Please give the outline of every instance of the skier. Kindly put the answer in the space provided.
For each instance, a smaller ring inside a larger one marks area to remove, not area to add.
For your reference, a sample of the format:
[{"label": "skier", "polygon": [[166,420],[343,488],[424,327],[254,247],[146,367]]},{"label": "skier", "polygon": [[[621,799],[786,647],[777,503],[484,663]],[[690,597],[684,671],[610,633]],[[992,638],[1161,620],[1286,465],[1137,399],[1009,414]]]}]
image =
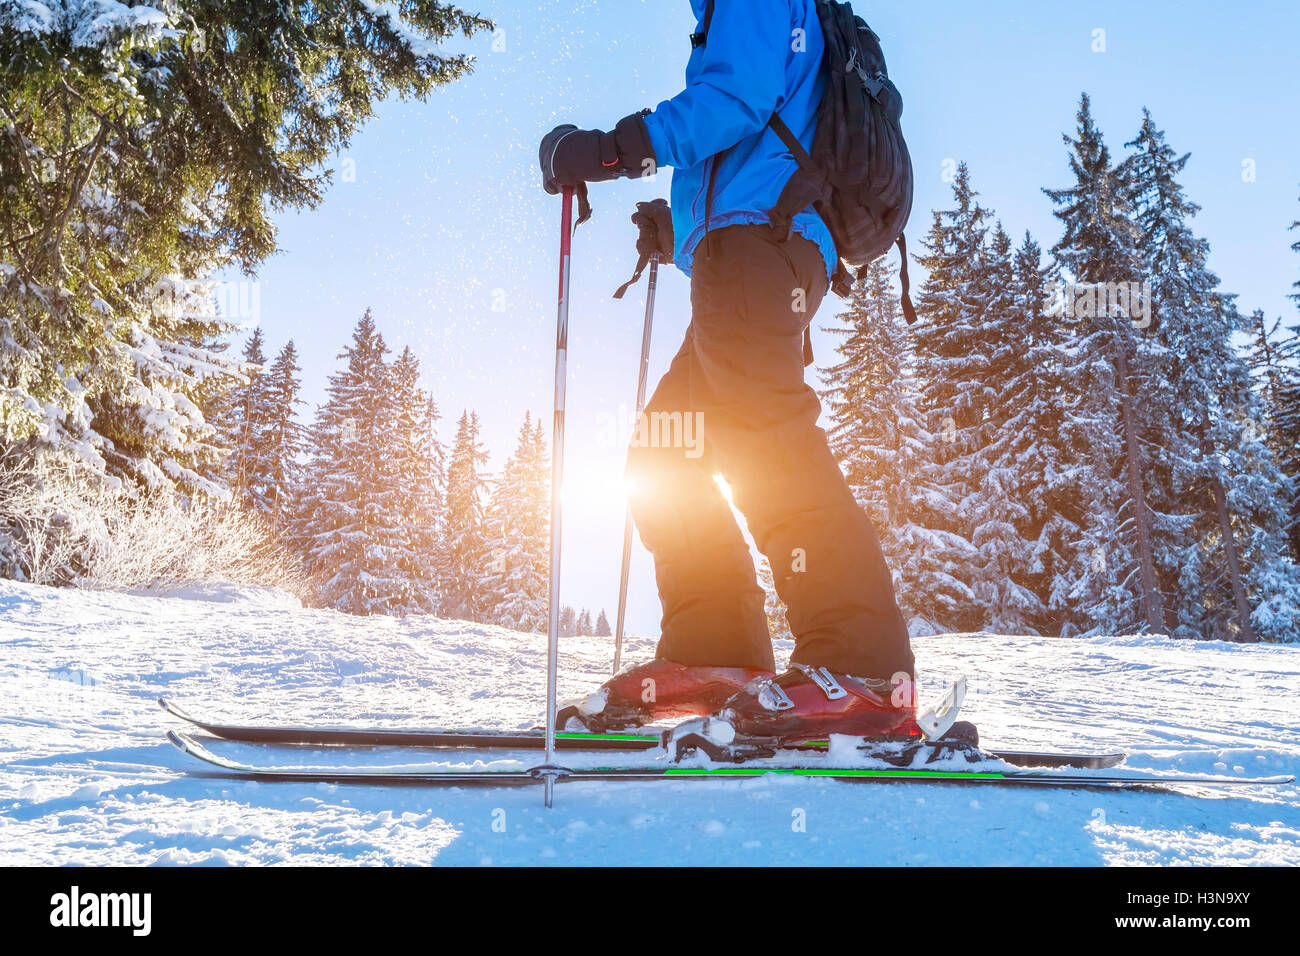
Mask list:
[{"label": "skier", "polygon": [[[817,423],[821,404],[803,374],[811,359],[806,333],[840,261],[830,231],[811,205],[782,223],[769,214],[798,164],[767,121],[776,112],[806,149],[812,142],[823,87],[823,40],[815,0],[691,0],[697,23],[683,93],[619,121],[611,132],[561,125],[542,139],[540,158],[546,192],[673,167],[671,221],[661,224],[665,252],[690,279],[692,315],[683,343],[645,409],[626,461],[632,512],[642,541],[653,556],[663,615],[656,660],[624,670],[568,712],[596,731],[672,717],[712,714],[743,736],[794,739],[840,733],[861,736],[917,736],[912,650],[876,533],[852,495]],[[756,567],[714,473],[722,473],[759,549],[767,556],[796,642],[789,669],[777,675]]]}]

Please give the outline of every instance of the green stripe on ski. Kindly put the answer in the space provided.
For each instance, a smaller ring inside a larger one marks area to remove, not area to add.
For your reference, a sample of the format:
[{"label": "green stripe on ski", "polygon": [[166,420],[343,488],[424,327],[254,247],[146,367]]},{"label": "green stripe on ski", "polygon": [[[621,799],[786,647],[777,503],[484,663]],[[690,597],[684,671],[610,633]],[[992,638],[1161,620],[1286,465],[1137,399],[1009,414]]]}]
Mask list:
[{"label": "green stripe on ski", "polygon": [[652,736],[629,734],[570,732],[557,732],[556,739],[597,740],[613,740],[647,742],[657,742],[660,738]]},{"label": "green stripe on ski", "polygon": [[696,775],[727,776],[753,776],[761,774],[785,774],[801,776],[849,776],[872,777],[897,777],[913,779],[949,779],[956,775],[966,777],[988,779],[1009,779],[1006,774],[997,772],[955,771],[933,771],[896,769],[805,768],[664,768],[663,773],[671,776]]}]

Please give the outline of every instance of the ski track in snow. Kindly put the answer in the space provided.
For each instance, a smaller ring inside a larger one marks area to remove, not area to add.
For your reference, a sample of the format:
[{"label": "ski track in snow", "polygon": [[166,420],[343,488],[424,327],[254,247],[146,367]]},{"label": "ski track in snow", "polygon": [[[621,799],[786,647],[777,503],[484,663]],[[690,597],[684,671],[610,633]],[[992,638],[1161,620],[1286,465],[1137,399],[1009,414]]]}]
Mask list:
[{"label": "ski track in snow", "polygon": [[[153,702],[166,695],[199,715],[225,721],[526,728],[541,722],[546,639],[488,626],[423,618],[359,618],[301,607],[276,592],[212,588],[170,598],[56,590],[0,581],[0,864],[788,864],[975,865],[1300,864],[1300,791],[1294,786],[1227,791],[1197,788],[1116,792],[909,783],[861,784],[801,778],[560,784],[554,810],[543,809],[541,787],[487,788],[381,787],[244,782],[210,774],[163,740],[165,730],[182,728]],[[916,641],[923,696],[962,672],[971,680],[963,715],[977,722],[987,744],[1009,749],[1126,749],[1129,768],[1253,776],[1300,772],[1300,647],[1175,642],[1146,636],[1083,640],[952,634]],[[356,762],[411,764],[451,760],[445,753],[377,751],[338,755],[215,742],[216,752],[270,764]],[[575,696],[604,679],[613,651],[608,639],[572,638],[561,644],[560,697]],[[653,641],[631,639],[628,660],[651,657]],[[560,754],[570,765],[589,758]]]}]

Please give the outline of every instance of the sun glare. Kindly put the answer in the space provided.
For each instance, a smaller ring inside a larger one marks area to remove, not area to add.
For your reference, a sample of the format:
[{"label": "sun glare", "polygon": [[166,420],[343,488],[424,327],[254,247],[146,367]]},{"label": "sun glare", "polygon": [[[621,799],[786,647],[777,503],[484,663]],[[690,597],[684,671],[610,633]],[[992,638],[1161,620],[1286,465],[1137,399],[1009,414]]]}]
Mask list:
[{"label": "sun glare", "polygon": [[721,473],[716,473],[712,476],[723,496],[730,505],[734,506],[734,500],[730,486]]},{"label": "sun glare", "polygon": [[620,511],[625,508],[632,489],[629,482],[621,475],[621,468],[611,474],[608,469],[586,468],[570,466],[564,477],[563,500],[566,506],[587,510],[610,511]]}]

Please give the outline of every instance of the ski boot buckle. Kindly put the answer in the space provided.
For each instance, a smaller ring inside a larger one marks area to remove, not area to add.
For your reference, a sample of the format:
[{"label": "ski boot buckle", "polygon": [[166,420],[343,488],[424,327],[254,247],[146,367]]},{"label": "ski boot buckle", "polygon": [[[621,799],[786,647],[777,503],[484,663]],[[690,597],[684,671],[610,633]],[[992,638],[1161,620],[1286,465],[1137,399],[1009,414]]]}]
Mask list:
[{"label": "ski boot buckle", "polygon": [[808,677],[814,684],[820,688],[829,700],[837,700],[847,696],[847,693],[826,667],[815,667],[795,662],[792,666],[798,669]]}]

